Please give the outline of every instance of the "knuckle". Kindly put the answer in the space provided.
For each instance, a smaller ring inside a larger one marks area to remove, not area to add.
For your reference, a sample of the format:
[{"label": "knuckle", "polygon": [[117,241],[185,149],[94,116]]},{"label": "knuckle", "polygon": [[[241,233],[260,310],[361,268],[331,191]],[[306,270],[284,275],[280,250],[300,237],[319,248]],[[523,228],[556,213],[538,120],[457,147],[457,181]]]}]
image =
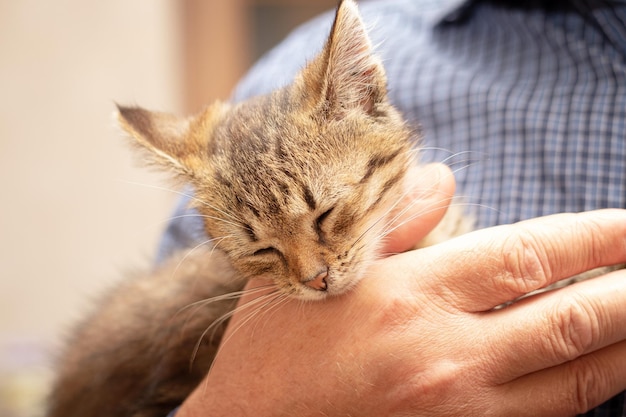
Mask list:
[{"label": "knuckle", "polygon": [[549,352],[554,359],[562,363],[575,359],[587,352],[594,344],[596,340],[597,321],[594,313],[589,304],[584,298],[572,296],[562,298],[560,303],[557,303],[556,310],[552,316],[552,326],[550,336],[547,340]]},{"label": "knuckle", "polygon": [[569,369],[569,374],[567,379],[571,385],[571,397],[569,401],[573,408],[573,413],[584,413],[601,401],[604,387],[606,386],[606,380],[605,375],[595,361],[591,360],[573,362]]},{"label": "knuckle", "polygon": [[520,231],[507,237],[505,243],[502,247],[502,258],[504,262],[504,275],[498,278],[500,282],[496,283],[502,286],[507,290],[517,295],[522,295],[544,287],[549,284],[552,273],[545,251],[542,249],[535,236],[528,231]]},{"label": "knuckle", "polygon": [[601,265],[606,251],[606,246],[603,241],[606,234],[602,229],[602,226],[596,222],[583,223],[582,221],[578,223],[581,236],[588,236],[588,254],[587,267],[595,267]]}]

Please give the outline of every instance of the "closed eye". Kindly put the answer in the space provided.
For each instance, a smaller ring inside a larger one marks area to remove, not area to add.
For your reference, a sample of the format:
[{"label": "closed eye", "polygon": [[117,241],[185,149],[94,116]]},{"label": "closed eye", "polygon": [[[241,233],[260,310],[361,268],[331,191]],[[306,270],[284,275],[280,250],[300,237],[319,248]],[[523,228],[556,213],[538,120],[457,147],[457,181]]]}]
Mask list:
[{"label": "closed eye", "polygon": [[317,217],[316,222],[316,228],[319,230],[317,231],[321,230],[322,225],[331,213],[333,211],[334,207],[331,208],[327,210]]},{"label": "closed eye", "polygon": [[331,207],[331,208],[322,213],[315,221],[315,229],[318,235],[320,243],[325,243],[325,236],[323,231],[322,228],[324,222],[328,217],[331,213],[335,207]]},{"label": "closed eye", "polygon": [[251,255],[254,256],[258,256],[273,255],[277,255],[282,256],[281,254],[276,248],[272,247],[266,247],[268,248],[263,248],[256,251]]}]

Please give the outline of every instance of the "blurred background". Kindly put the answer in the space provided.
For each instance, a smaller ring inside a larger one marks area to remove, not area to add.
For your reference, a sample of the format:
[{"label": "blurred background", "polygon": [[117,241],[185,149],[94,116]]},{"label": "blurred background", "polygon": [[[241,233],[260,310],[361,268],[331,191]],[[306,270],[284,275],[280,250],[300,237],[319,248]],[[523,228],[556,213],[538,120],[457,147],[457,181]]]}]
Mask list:
[{"label": "blurred background", "polygon": [[336,0],[109,0],[105,2],[87,2],[80,0],[0,0],[0,191],[3,197],[0,206],[0,417],[38,417],[41,412],[41,402],[51,374],[51,358],[73,322],[85,312],[98,291],[113,284],[125,271],[148,266],[175,200],[173,193],[155,188],[167,184],[163,177],[147,170],[132,156],[112,118],[114,103],[137,104],[153,109],[181,113],[194,112],[216,99],[226,99],[239,78],[258,57],[300,23],[336,5]]}]

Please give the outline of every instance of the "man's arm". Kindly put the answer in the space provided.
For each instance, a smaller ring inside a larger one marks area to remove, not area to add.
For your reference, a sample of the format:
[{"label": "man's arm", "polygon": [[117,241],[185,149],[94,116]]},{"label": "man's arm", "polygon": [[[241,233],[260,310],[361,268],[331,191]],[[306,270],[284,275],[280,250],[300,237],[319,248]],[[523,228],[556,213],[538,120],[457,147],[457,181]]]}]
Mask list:
[{"label": "man's arm", "polygon": [[626,261],[626,210],[605,210],[586,213],[557,215],[478,231],[440,245],[379,260],[354,291],[324,303],[303,303],[291,299],[265,311],[235,315],[211,373],[180,409],[178,416],[350,415],[371,416],[414,415],[418,416],[493,415],[564,416],[586,411],[626,388],[626,283],[626,272],[621,271],[528,299],[505,309],[491,310],[495,306],[537,288],[591,268]]}]

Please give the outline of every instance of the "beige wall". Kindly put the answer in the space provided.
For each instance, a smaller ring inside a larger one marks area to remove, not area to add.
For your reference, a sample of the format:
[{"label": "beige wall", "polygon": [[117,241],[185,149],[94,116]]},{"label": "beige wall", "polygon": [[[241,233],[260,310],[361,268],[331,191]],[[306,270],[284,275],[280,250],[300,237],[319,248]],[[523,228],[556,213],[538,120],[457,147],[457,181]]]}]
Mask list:
[{"label": "beige wall", "polygon": [[[147,264],[172,204],[172,195],[148,186],[165,184],[160,177],[138,167],[137,160],[132,158],[112,120],[114,102],[142,104],[163,110],[180,111],[182,107],[180,79],[179,33],[176,3],[168,0],[118,0],[96,1],[70,0],[0,0],[0,267],[0,416],[9,415],[2,407],[2,374],[40,361],[40,354],[56,344],[68,323],[86,309],[90,294],[120,276],[120,271],[133,266]],[[22,401],[12,393],[10,401]]]},{"label": "beige wall", "polygon": [[[209,100],[227,97],[233,85],[250,63],[250,56],[263,52],[252,50],[254,36],[267,35],[264,25],[272,25],[271,35],[281,36],[299,22],[337,3],[333,0],[319,0],[314,4],[304,0],[118,0],[96,1],[72,0],[0,0],[0,385],[0,417],[37,417],[39,408],[34,400],[44,393],[50,354],[59,345],[70,325],[87,310],[98,291],[122,277],[124,271],[149,264],[176,197],[158,187],[168,184],[163,177],[140,167],[139,159],[133,158],[113,120],[114,102],[143,105],[154,109],[176,112],[195,111]],[[257,10],[276,10],[276,22],[253,20]]]}]

